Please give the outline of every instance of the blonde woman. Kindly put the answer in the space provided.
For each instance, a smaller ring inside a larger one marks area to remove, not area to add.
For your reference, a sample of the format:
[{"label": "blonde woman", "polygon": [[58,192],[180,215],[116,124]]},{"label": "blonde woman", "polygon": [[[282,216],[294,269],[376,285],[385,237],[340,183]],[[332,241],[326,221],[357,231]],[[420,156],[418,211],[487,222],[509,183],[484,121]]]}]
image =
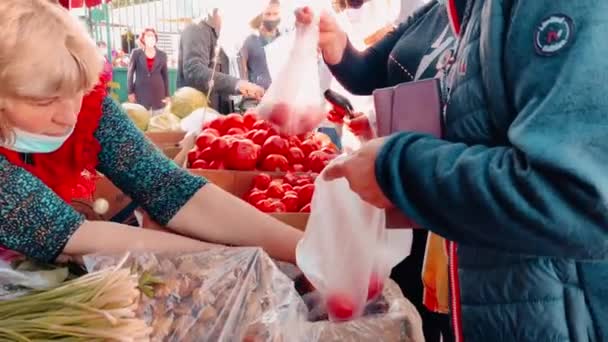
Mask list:
[{"label": "blonde woman", "polygon": [[[59,255],[76,256],[97,252],[110,253],[137,250],[166,252],[199,250],[206,247],[205,241],[222,244],[262,246],[272,257],[293,262],[295,246],[302,233],[261,213],[202,178],[192,176],[158,153],[114,102],[106,96],[104,80],[99,79],[104,60],[95,45],[77,21],[63,8],[46,0],[1,0],[0,6],[0,73],[0,116],[2,128],[0,132],[0,245],[40,261],[53,262]],[[92,195],[93,178],[98,170],[143,207],[152,218],[167,228],[164,232],[136,229],[115,223],[88,221],[68,204],[76,196]]]}]

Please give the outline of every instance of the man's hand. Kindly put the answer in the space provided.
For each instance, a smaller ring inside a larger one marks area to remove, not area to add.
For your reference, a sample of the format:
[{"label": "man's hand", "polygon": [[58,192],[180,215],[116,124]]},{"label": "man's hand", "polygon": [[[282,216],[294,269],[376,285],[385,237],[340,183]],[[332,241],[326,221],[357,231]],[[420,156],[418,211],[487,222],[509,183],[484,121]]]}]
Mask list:
[{"label": "man's hand", "polygon": [[385,141],[385,137],[372,140],[365,144],[358,150],[343,159],[331,163],[323,173],[326,180],[332,180],[340,178],[345,178],[349,183],[351,190],[356,193],[365,201],[379,208],[390,208],[394,206],[384,194],[377,183],[375,171],[375,164],[377,156]]},{"label": "man's hand", "polygon": [[257,85],[247,81],[239,81],[237,85],[237,88],[240,93],[244,96],[248,98],[253,98],[257,100],[258,100],[262,98],[265,92],[264,88],[261,87]]}]

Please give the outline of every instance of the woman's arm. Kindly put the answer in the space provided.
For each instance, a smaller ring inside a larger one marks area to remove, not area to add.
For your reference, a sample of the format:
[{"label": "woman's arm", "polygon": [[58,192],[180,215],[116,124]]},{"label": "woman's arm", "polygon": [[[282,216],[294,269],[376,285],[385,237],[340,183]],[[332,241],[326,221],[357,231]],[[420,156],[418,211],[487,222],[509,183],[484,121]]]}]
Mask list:
[{"label": "woman's arm", "polygon": [[238,198],[229,194],[213,184],[208,184],[197,192],[171,220],[167,227],[183,235],[215,243],[245,246],[260,246],[276,259],[295,263],[295,247],[302,236],[302,232],[281,222],[266,214],[262,213],[252,206]]},{"label": "woman's arm", "polygon": [[23,169],[10,164],[6,159],[0,156],[0,216],[0,245],[23,254],[27,257],[47,263],[51,263],[60,255],[80,256],[92,253],[114,254],[132,250],[169,252],[192,251],[203,250],[211,245],[179,235],[135,228],[115,223],[95,221],[88,221],[65,202],[37,178]]},{"label": "woman's arm", "polygon": [[68,241],[61,254],[72,256],[81,256],[94,253],[115,254],[123,253],[127,251],[152,252],[191,252],[200,251],[212,247],[213,245],[186,237],[171,233],[155,230],[135,228],[121,224],[111,222],[93,221],[85,221],[74,233]]},{"label": "woman's arm", "polygon": [[212,185],[206,185],[206,180],[191,174],[161,154],[143,135],[133,124],[114,101],[106,99],[103,106],[104,113],[96,135],[102,146],[102,151],[99,156],[99,169],[116,185],[143,207],[156,222],[182,234],[198,239],[222,244],[264,247],[272,257],[294,262],[295,246],[302,233],[260,212],[239,199]]},{"label": "woman's arm", "polygon": [[[392,31],[386,34],[382,40],[362,51],[356,50],[349,40],[346,45],[338,62],[331,63],[326,59],[327,65],[334,76],[346,90],[356,95],[369,95],[376,89],[388,86],[387,64],[389,59],[389,55],[398,41],[411,25],[429,12],[433,7],[437,5],[434,1],[423,7],[414,14],[405,22],[401,24]],[[433,42],[422,42],[420,43],[429,45]]]}]

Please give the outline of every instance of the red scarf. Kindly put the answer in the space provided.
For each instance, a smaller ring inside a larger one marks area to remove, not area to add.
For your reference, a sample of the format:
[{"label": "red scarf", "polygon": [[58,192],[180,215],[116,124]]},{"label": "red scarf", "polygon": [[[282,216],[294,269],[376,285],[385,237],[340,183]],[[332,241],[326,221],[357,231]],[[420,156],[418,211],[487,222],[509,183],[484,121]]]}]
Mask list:
[{"label": "red scarf", "polygon": [[107,93],[108,75],[104,74],[100,78],[99,82],[90,93],[84,97],[81,110],[73,133],[57,151],[50,153],[30,154],[31,165],[24,162],[19,152],[0,147],[0,154],[6,157],[9,162],[26,170],[38,178],[67,203],[71,203],[73,199],[80,198],[92,199],[95,188],[95,181],[97,177],[96,169],[98,162],[98,155],[102,149],[99,143],[95,138],[94,134],[98,127],[102,112],[102,103]]}]

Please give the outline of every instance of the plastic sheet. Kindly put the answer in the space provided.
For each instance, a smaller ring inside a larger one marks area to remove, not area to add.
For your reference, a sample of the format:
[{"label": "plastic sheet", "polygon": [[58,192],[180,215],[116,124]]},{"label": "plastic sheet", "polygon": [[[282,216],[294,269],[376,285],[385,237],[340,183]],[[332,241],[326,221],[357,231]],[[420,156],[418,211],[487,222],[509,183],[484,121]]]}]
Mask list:
[{"label": "plastic sheet", "polygon": [[[124,266],[142,273],[146,272],[150,284],[157,280],[163,283],[152,286],[153,297],[142,296],[137,312],[155,330],[150,341],[271,342],[372,341],[378,340],[412,342],[422,341],[421,321],[413,305],[406,300],[393,282],[387,283],[382,300],[381,312],[348,323],[338,324],[327,321],[310,322],[308,306],[294,287],[294,280],[302,279],[302,273],[293,265],[275,262],[259,248],[215,248],[202,252],[177,256],[147,253],[132,255]],[[86,256],[85,261],[87,269],[92,271],[116,265],[122,257],[102,256]],[[313,307],[310,294],[305,296]]]}]

